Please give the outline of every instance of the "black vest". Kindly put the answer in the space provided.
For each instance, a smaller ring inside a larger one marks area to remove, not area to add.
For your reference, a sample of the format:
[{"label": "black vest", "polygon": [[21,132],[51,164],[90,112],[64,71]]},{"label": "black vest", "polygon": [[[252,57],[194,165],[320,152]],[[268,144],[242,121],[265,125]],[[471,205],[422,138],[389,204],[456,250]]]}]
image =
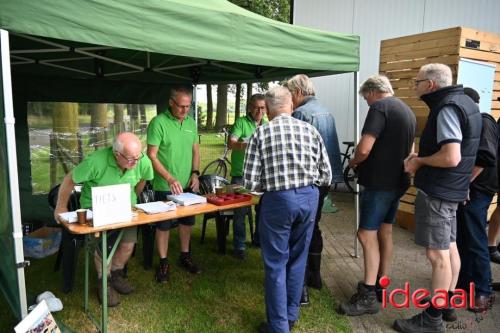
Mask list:
[{"label": "black vest", "polygon": [[420,97],[430,108],[428,119],[420,139],[419,150],[419,158],[432,155],[439,151],[440,147],[437,143],[437,120],[439,112],[446,106],[450,106],[454,108],[459,116],[462,134],[461,151],[461,160],[456,167],[445,168],[422,166],[417,172],[415,178],[415,186],[433,197],[454,202],[463,202],[467,197],[471,174],[474,166],[479,144],[482,126],[482,119],[478,107],[469,97],[464,94],[462,85],[444,87]]}]

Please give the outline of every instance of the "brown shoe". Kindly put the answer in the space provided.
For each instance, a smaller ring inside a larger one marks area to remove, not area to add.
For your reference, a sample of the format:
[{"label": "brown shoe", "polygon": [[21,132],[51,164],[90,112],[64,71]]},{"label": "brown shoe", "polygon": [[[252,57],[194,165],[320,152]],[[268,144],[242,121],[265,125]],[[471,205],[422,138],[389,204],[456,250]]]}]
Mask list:
[{"label": "brown shoe", "polygon": [[[119,297],[117,293],[112,286],[110,282],[110,279],[108,279],[107,292],[107,303],[108,307],[113,307],[117,306],[120,302]],[[97,289],[98,297],[100,303],[101,305],[103,300],[102,283],[102,279],[98,279]]]},{"label": "brown shoe", "polygon": [[492,298],[491,296],[479,295],[475,297],[475,305],[472,309],[469,305],[468,310],[473,312],[476,313],[485,312],[491,308],[492,304],[491,302]]},{"label": "brown shoe", "polygon": [[111,277],[110,282],[114,289],[119,293],[125,295],[127,295],[134,291],[134,287],[130,285],[124,277],[123,270],[114,270],[116,271],[111,271]]}]

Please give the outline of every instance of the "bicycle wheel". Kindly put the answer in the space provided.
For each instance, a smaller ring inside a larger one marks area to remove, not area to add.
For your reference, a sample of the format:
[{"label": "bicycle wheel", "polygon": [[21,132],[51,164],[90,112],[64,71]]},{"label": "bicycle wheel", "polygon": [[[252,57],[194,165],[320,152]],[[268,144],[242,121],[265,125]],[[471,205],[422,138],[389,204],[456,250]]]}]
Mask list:
[{"label": "bicycle wheel", "polygon": [[343,176],[346,187],[349,191],[349,192],[356,193],[355,188],[356,181],[357,175],[356,170],[348,165],[344,170],[344,172]]},{"label": "bicycle wheel", "polygon": [[223,159],[218,159],[211,162],[203,169],[202,174],[203,175],[215,175],[219,176],[223,178],[226,178],[227,172],[227,168],[226,163]]}]

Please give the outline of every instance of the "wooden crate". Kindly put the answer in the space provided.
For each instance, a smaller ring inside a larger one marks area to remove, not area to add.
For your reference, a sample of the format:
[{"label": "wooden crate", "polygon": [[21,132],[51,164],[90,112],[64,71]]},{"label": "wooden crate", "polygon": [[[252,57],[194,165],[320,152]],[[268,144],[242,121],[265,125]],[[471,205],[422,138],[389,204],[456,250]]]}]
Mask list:
[{"label": "wooden crate", "polygon": [[[447,29],[396,38],[381,41],[379,71],[390,79],[395,95],[411,107],[417,118],[417,137],[415,146],[418,147],[418,139],[425,125],[429,111],[426,105],[415,96],[413,85],[420,66],[430,63],[443,63],[449,65],[452,70],[454,83],[456,83],[458,68],[460,59],[465,58],[495,64],[496,68],[493,89],[491,113],[496,120],[500,117],[500,61],[500,34],[496,34],[465,27],[456,27]],[[416,189],[412,186],[407,193],[401,199],[397,217],[398,224],[410,230],[414,230],[414,204]],[[496,197],[488,212],[488,219],[496,206]]]}]

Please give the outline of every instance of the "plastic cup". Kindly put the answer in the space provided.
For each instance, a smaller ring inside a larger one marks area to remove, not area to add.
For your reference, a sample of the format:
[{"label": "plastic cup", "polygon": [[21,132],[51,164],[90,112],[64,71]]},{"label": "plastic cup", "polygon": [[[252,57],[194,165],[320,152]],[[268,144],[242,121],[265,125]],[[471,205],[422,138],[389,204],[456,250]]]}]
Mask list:
[{"label": "plastic cup", "polygon": [[86,225],[87,223],[87,209],[80,209],[76,210],[77,214],[78,222],[79,224]]},{"label": "plastic cup", "polygon": [[216,187],[215,189],[215,193],[216,195],[220,195],[224,194],[224,188],[222,187]]}]

